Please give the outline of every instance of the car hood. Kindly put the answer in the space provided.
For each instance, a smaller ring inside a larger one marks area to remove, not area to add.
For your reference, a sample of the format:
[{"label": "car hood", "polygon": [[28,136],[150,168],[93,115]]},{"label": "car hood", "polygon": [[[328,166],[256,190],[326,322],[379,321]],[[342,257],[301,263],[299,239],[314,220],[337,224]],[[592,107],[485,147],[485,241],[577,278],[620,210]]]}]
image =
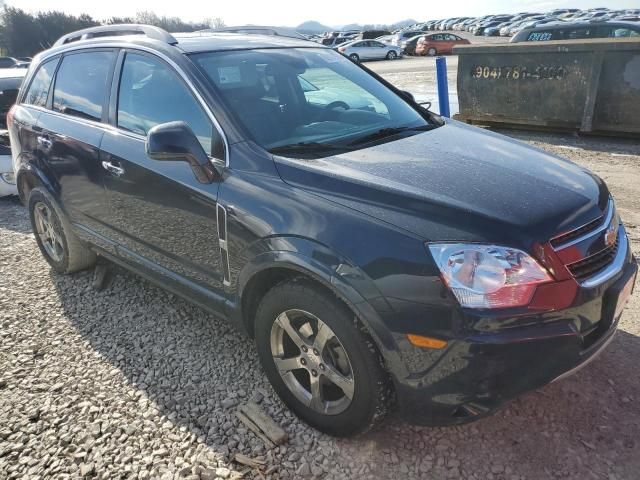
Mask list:
[{"label": "car hood", "polygon": [[498,134],[492,133],[448,119],[445,126],[405,138],[359,150],[319,159],[305,160],[275,157],[276,166],[285,182],[409,231],[428,241],[487,241],[526,247],[582,225],[602,214],[608,200],[608,192],[603,182],[591,173],[566,160]]}]

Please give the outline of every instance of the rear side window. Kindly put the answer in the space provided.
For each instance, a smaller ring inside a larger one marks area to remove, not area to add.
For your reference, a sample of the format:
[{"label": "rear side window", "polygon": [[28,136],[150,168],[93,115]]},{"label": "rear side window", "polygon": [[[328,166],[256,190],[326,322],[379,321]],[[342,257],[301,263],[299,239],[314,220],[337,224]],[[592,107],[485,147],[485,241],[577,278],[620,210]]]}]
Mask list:
[{"label": "rear side window", "polygon": [[24,103],[36,106],[45,107],[51,83],[58,61],[56,58],[55,60],[49,61],[40,66],[31,83],[24,99]]},{"label": "rear side window", "polygon": [[109,72],[116,53],[103,51],[72,54],[64,57],[56,77],[53,98],[53,109],[59,112],[78,117],[96,121],[100,121],[102,116],[102,109],[105,97]]},{"label": "rear side window", "polygon": [[[185,121],[196,135],[207,154],[212,154],[212,138],[214,130],[211,121],[191,92],[172,69],[161,61],[146,55],[128,53],[125,58],[121,75],[118,100],[117,121],[119,127],[145,136],[153,126],[172,121]],[[222,140],[216,136],[214,157],[221,159],[224,157]]]}]

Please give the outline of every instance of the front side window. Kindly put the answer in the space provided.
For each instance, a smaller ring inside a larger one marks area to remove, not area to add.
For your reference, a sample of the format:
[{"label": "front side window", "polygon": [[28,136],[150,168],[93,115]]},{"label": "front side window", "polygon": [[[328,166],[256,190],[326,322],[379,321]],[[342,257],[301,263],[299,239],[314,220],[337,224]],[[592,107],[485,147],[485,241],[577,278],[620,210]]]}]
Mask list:
[{"label": "front side window", "polygon": [[45,107],[51,83],[58,61],[58,58],[47,62],[40,66],[31,83],[24,99],[24,103],[36,106]]},{"label": "front side window", "polygon": [[326,49],[306,48],[289,48],[200,53],[191,56],[205,74],[239,122],[243,124],[255,140],[267,150],[297,144],[314,143],[351,145],[379,129],[423,127],[429,125],[424,116],[391,90],[340,54]]},{"label": "front side window", "polygon": [[100,121],[102,116],[102,110],[107,88],[107,83],[110,69],[115,56],[115,52],[107,51],[95,51],[86,53],[72,54],[64,57],[56,76],[53,98],[53,109],[59,112],[78,117],[96,121]]},{"label": "front side window", "polygon": [[[146,136],[150,129],[156,125],[173,121],[185,121],[194,132],[206,152],[212,154],[212,140],[214,129],[212,123],[199,103],[185,84],[170,67],[160,60],[146,55],[128,53],[125,58],[120,79],[117,114],[117,127]],[[222,158],[220,150],[216,149],[215,156]],[[221,147],[222,143],[217,137],[216,147]]]}]

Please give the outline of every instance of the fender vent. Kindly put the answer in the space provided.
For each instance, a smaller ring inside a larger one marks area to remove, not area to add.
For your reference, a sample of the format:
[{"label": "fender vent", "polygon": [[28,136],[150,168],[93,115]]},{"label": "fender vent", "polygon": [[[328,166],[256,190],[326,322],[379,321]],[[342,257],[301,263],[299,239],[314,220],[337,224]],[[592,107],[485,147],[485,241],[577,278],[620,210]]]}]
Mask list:
[{"label": "fender vent", "polygon": [[230,274],[229,259],[227,237],[227,213],[225,208],[219,203],[216,210],[217,216],[217,225],[219,240],[220,255],[224,277],[223,282],[225,286],[230,285]]}]

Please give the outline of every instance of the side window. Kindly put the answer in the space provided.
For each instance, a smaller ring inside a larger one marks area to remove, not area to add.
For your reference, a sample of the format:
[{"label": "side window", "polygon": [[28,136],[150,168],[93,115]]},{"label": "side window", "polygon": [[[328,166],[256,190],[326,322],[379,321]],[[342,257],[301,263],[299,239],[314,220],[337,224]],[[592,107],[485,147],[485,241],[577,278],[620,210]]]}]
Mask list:
[{"label": "side window", "polygon": [[107,89],[108,76],[115,53],[103,51],[74,54],[64,56],[56,77],[53,98],[53,109],[59,112],[100,122],[102,115],[102,109]]},{"label": "side window", "polygon": [[589,28],[577,28],[572,30],[568,30],[566,34],[566,39],[583,39],[592,37],[591,33],[591,29]]},{"label": "side window", "polygon": [[24,98],[24,103],[36,106],[45,107],[53,75],[59,59],[55,59],[47,62],[40,66],[32,81]]},{"label": "side window", "polygon": [[[195,134],[206,152],[212,154],[214,128],[209,118],[186,85],[169,66],[157,59],[144,55],[128,53],[125,58],[121,74],[118,97],[117,118],[118,127],[143,135],[156,125],[173,121],[185,121]],[[214,154],[217,158],[223,158],[222,138],[216,138],[216,148]]]}]

